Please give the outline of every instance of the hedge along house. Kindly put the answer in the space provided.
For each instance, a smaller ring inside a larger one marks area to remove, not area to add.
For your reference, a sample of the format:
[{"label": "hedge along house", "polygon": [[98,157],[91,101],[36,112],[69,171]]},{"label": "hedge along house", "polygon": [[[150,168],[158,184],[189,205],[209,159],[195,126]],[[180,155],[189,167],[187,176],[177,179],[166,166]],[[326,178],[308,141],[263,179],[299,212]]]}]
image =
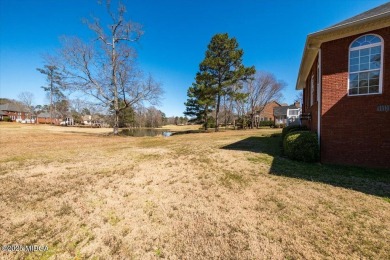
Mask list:
[{"label": "hedge along house", "polygon": [[319,138],[321,162],[336,164],[343,164],[376,167],[390,167],[390,24],[390,2],[382,5],[318,32],[308,35],[303,54],[296,86],[297,90],[303,90],[302,124],[318,134]]}]

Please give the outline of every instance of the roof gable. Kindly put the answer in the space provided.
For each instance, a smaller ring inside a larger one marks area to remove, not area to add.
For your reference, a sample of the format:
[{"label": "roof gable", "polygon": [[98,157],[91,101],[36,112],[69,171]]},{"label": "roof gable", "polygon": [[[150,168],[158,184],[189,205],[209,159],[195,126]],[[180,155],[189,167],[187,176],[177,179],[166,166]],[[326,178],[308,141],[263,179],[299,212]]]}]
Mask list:
[{"label": "roof gable", "polygon": [[301,89],[305,88],[306,79],[309,74],[312,65],[316,58],[322,43],[355,35],[379,29],[390,26],[390,2],[389,2],[343,21],[325,29],[308,35],[306,41],[303,53],[296,84],[296,89]]}]

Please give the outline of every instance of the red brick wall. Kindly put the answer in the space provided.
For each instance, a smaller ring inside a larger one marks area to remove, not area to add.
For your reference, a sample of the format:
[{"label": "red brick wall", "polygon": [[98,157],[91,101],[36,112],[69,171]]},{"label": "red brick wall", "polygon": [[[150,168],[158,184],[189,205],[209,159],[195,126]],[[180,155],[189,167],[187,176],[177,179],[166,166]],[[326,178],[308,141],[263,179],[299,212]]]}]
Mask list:
[{"label": "red brick wall", "polygon": [[321,124],[321,161],[326,163],[345,164],[378,167],[390,167],[390,112],[377,112],[377,105],[390,105],[390,27],[370,32],[380,35],[384,41],[382,94],[361,96],[347,96],[349,47],[351,42],[363,34],[323,43],[321,47],[322,53],[322,109],[321,113],[322,117]]},{"label": "red brick wall", "polygon": [[[14,121],[18,119],[19,115],[19,112],[18,112],[10,111],[5,111],[5,112],[9,118],[15,118],[13,119]],[[20,118],[21,120],[25,120],[28,116],[28,113],[22,112],[20,112],[21,114],[20,113]]]},{"label": "red brick wall", "polygon": [[[51,122],[50,118],[38,117],[37,122],[37,123],[42,124],[50,124],[50,120]],[[53,124],[58,125],[60,124],[60,120],[55,118],[52,119]]]},{"label": "red brick wall", "polygon": [[274,119],[273,109],[280,106],[281,105],[274,101],[268,103],[260,114],[260,117],[265,118],[267,118],[268,121],[270,117],[273,122],[275,118]]}]

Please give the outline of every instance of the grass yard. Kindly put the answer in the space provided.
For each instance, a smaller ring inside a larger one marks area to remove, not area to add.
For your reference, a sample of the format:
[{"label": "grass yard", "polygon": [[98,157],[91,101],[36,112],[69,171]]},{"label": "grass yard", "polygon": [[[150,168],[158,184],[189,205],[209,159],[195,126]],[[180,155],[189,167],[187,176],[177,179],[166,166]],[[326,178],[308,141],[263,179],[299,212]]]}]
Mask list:
[{"label": "grass yard", "polygon": [[[49,250],[45,252],[0,252],[0,259],[270,259],[390,259],[390,171],[293,162],[280,156],[278,129],[269,129],[178,135],[167,137],[115,137],[106,134],[111,129],[89,129],[25,125],[13,123],[0,123],[0,130],[0,239],[1,245],[15,244],[24,245],[47,245]],[[196,130],[184,126],[183,131]]]}]

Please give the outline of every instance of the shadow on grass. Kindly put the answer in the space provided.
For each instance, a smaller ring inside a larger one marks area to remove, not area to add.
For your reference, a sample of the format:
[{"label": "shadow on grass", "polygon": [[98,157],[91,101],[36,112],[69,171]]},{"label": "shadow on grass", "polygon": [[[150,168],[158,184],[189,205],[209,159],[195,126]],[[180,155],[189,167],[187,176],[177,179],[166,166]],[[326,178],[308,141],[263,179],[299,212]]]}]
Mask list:
[{"label": "shadow on grass", "polygon": [[350,166],[328,165],[317,163],[307,163],[289,160],[281,155],[281,147],[280,149],[281,137],[279,133],[274,135],[262,137],[250,137],[223,147],[221,149],[244,151],[267,154],[273,157],[269,174],[293,178],[301,179],[314,182],[319,182],[334,186],[350,189],[369,194],[386,198],[390,202],[390,170],[388,169],[373,169]]}]

